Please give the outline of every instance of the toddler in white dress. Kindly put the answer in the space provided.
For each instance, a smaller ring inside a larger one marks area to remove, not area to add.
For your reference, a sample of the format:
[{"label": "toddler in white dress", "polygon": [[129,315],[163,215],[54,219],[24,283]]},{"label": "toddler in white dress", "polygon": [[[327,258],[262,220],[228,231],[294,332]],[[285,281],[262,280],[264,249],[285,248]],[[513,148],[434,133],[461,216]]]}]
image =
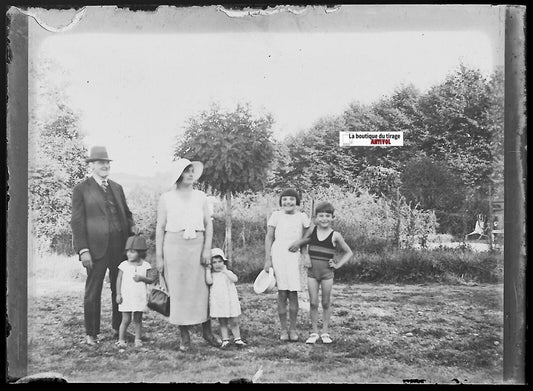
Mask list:
[{"label": "toddler in white dress", "polygon": [[239,348],[247,345],[241,338],[239,324],[238,320],[241,313],[241,309],[237,291],[235,284],[239,278],[234,273],[227,268],[228,261],[224,254],[223,250],[219,248],[213,248],[211,256],[211,264],[207,267],[205,276],[206,282],[210,286],[209,299],[209,310],[211,318],[218,318],[222,339],[221,348],[226,348],[230,345],[228,323],[234,338],[234,344]]},{"label": "toddler in white dress", "polygon": [[155,279],[154,270],[149,263],[145,261],[147,248],[145,239],[137,235],[128,238],[125,248],[127,252],[127,260],[122,262],[119,266],[116,288],[117,292],[116,301],[119,305],[119,310],[122,314],[122,321],[119,330],[119,339],[116,343],[118,347],[126,347],[126,342],[125,337],[127,329],[133,317],[133,323],[135,331],[135,346],[138,347],[142,346],[141,337],[142,321],[142,317],[147,305],[147,284],[153,283]]}]

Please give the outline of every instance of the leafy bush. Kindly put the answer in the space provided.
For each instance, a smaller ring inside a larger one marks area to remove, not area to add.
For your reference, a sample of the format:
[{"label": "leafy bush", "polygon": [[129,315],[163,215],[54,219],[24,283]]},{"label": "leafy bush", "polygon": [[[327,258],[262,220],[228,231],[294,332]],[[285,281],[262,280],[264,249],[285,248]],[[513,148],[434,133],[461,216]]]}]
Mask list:
[{"label": "leafy bush", "polygon": [[[357,252],[352,259],[341,268],[335,271],[335,281],[346,283],[364,282],[395,283],[425,283],[429,282],[442,283],[472,282],[481,283],[501,283],[503,279],[503,254],[492,252],[481,253],[451,249],[425,250],[401,249],[378,254]],[[239,277],[239,282],[252,282],[263,267],[264,263],[264,251],[262,247],[256,246],[245,249],[241,248],[235,251],[231,268]]]},{"label": "leafy bush", "polygon": [[333,227],[341,233],[350,247],[359,251],[378,252],[389,250],[392,246],[403,247],[412,247],[419,238],[426,240],[429,235],[435,234],[437,224],[434,212],[421,210],[406,203],[405,199],[392,200],[385,197],[378,197],[369,193],[366,189],[358,189],[352,192],[347,192],[336,186],[331,186],[327,188],[319,188],[314,191],[316,202],[327,200],[333,204],[336,210]]},{"label": "leafy bush", "polygon": [[[237,195],[232,198],[232,232],[233,246],[236,248],[245,248],[251,245],[256,245],[264,242],[266,231],[266,223],[272,212],[279,207],[277,203],[278,197],[272,193],[259,193],[245,192]],[[225,212],[226,206],[225,202],[220,201],[214,205],[213,216],[214,231],[213,246],[223,247],[225,238]]]},{"label": "leafy bush", "polygon": [[[472,281],[488,283],[502,282],[503,255],[495,252],[477,253],[467,247],[456,249],[441,248],[433,250],[412,248],[415,241],[421,238],[436,240],[434,213],[415,209],[401,199],[399,204],[385,198],[374,196],[363,190],[356,193],[341,192],[338,188],[331,187],[316,190],[303,196],[300,209],[310,215],[312,206],[322,200],[330,200],[336,208],[334,229],[340,231],[356,255],[336,272],[336,282],[399,282],[404,283]],[[267,219],[273,211],[279,208],[278,195],[272,192],[258,193],[247,192],[234,196],[232,206],[233,223],[232,234],[234,247],[231,268],[239,277],[239,282],[252,282],[264,265],[264,243]],[[136,187],[127,193],[128,203],[138,226],[147,240],[151,252],[155,250],[155,235],[156,213],[160,190]],[[221,201],[213,205],[213,222],[214,228],[213,247],[224,247],[225,233],[225,203]],[[395,242],[398,231],[400,235],[400,248],[396,248]],[[453,238],[441,235],[437,237],[449,241]],[[65,238],[65,244],[71,242]]]},{"label": "leafy bush", "polygon": [[[300,207],[308,216],[312,216],[312,209],[319,201],[328,200],[333,204],[336,210],[333,228],[341,233],[351,248],[368,252],[382,252],[390,250],[397,241],[401,247],[412,247],[418,241],[436,233],[436,219],[434,213],[415,208],[408,204],[401,198],[399,203],[383,197],[378,197],[363,189],[349,193],[334,185],[327,188],[318,188],[311,192],[303,194]],[[264,244],[267,220],[273,211],[279,209],[278,195],[272,192],[258,193],[240,193],[232,198],[232,235],[234,247],[239,248]],[[214,236],[213,245],[220,247],[224,246],[225,202],[220,202],[214,206]]]},{"label": "leafy bush", "polygon": [[[73,254],[70,224],[72,188],[85,177],[87,168],[84,160],[86,148],[83,142],[83,135],[79,126],[79,115],[65,103],[69,101],[63,85],[58,85],[56,81],[65,79],[56,76],[64,76],[65,70],[57,63],[48,59],[41,59],[37,61],[31,61],[28,65],[29,95],[34,98],[29,106],[28,127],[28,186],[29,234],[36,239],[35,245],[42,252],[51,251],[69,255]],[[54,78],[46,74],[50,70],[56,72]]]},{"label": "leafy bush", "polygon": [[445,282],[470,281],[482,283],[497,283],[503,281],[503,254],[494,252],[484,252],[480,253],[458,249],[415,250],[411,249],[401,249],[390,252],[378,254],[356,253],[352,259],[335,273],[337,281],[348,282],[360,281],[365,282],[408,283],[435,282]]},{"label": "leafy bush", "polygon": [[137,186],[128,191],[127,198],[128,206],[132,212],[135,223],[142,235],[146,239],[149,250],[149,253],[155,252],[155,231],[157,215],[157,205],[161,191],[148,189],[143,186]]},{"label": "leafy bush", "polygon": [[[66,163],[52,157],[39,154],[39,158],[30,166],[28,180],[30,228],[31,234],[35,236],[43,251],[51,250],[61,254],[72,255],[73,251],[71,244],[72,240],[70,223],[72,190],[76,183],[83,179],[82,163],[73,161]],[[66,151],[62,151],[58,154],[64,155]]]}]

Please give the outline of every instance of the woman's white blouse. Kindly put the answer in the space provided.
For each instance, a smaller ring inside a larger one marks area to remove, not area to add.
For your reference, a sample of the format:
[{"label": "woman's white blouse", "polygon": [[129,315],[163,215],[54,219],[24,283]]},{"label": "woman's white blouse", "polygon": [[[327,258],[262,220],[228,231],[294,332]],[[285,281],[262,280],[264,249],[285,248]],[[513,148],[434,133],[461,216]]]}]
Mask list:
[{"label": "woman's white blouse", "polygon": [[162,194],[159,203],[160,215],[166,216],[165,231],[176,232],[184,230],[184,238],[196,238],[196,231],[204,231],[204,206],[207,201],[207,197],[205,193],[194,188],[189,196],[181,196],[175,189]]}]

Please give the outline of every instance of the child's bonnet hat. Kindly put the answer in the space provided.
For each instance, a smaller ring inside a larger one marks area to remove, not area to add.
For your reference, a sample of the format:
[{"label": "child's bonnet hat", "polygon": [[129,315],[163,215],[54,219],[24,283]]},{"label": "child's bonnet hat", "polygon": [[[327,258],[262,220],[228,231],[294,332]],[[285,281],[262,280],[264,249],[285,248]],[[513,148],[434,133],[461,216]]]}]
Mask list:
[{"label": "child's bonnet hat", "polygon": [[224,261],[227,261],[227,258],[226,258],[224,253],[222,249],[218,248],[213,248],[211,251],[211,256],[212,258],[216,256],[220,256]]},{"label": "child's bonnet hat", "polygon": [[126,242],[125,249],[126,250],[147,250],[147,246],[146,241],[142,236],[138,235],[134,235],[129,237]]}]

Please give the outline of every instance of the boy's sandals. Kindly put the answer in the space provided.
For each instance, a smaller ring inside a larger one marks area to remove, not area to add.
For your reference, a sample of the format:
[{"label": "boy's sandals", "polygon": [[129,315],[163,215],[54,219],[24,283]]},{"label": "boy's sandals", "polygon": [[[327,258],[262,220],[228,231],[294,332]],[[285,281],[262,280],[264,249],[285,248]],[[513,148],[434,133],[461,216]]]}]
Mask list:
[{"label": "boy's sandals", "polygon": [[220,346],[221,349],[223,349],[227,348],[230,344],[230,343],[229,339],[226,339],[222,340],[222,342]]},{"label": "boy's sandals", "polygon": [[234,339],[234,344],[239,347],[243,347],[248,345],[244,342],[244,340],[243,342],[241,338],[238,338]]},{"label": "boy's sandals", "polygon": [[120,340],[115,343],[115,345],[119,348],[126,348],[127,346],[127,345],[126,341]]},{"label": "boy's sandals", "polygon": [[284,330],[281,332],[280,339],[280,340],[284,342],[289,341],[289,335],[288,331]]},{"label": "boy's sandals", "polygon": [[322,333],[320,337],[323,343],[326,344],[331,344],[333,342],[329,334],[327,333]]},{"label": "boy's sandals", "polygon": [[137,347],[142,347],[143,345],[142,341],[139,339],[135,339],[134,346]]},{"label": "boy's sandals", "polygon": [[306,339],[306,344],[315,344],[317,341],[319,337],[320,336],[316,333],[311,333],[307,340]]}]

